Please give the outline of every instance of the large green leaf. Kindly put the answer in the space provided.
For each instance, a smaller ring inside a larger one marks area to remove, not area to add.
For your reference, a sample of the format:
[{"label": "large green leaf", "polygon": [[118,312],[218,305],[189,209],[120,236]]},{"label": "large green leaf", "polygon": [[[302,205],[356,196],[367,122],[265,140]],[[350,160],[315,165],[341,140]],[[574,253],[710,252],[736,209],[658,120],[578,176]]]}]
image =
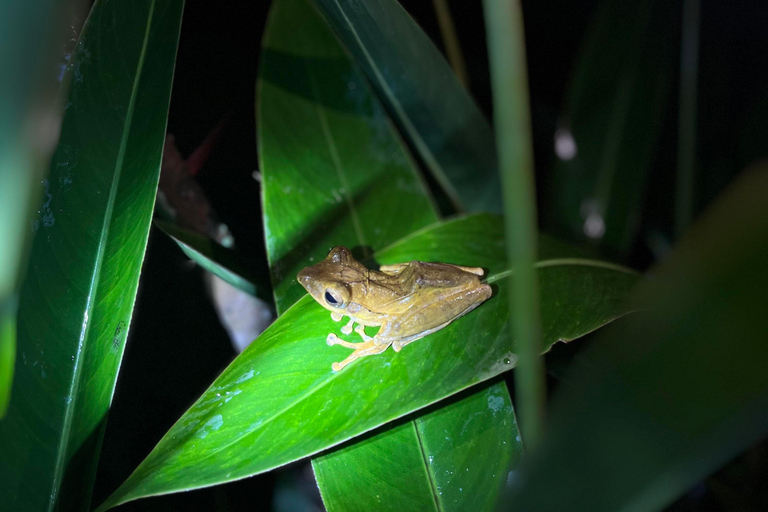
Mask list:
[{"label": "large green leaf", "polygon": [[442,55],[426,35],[395,0],[314,0],[358,63],[404,133],[456,206],[472,212],[485,211],[501,213],[502,204],[493,133],[477,106],[459,82]]},{"label": "large green leaf", "polygon": [[330,511],[363,510],[380,510],[405,511],[409,510],[472,511],[493,510],[508,473],[517,463],[522,452],[522,446],[507,386],[502,382],[457,395],[458,400],[451,399],[408,422],[378,432],[371,438],[348,445],[312,460],[325,507]]},{"label": "large green leaf", "polygon": [[612,510],[659,510],[694,484],[768,433],[768,324],[765,313],[765,291],[768,287],[768,202],[768,167],[747,174],[713,206],[653,273],[655,278],[639,288],[634,301],[646,310],[606,330],[575,367],[568,386],[553,401],[546,438],[540,450],[531,452],[515,481],[519,483],[510,510],[588,510],[597,512]]},{"label": "large green leaf", "polygon": [[[276,1],[273,5],[265,39],[262,75],[267,80],[279,73],[293,78],[263,85],[259,100],[261,144],[265,222],[267,232],[282,232],[283,239],[268,239],[267,249],[270,262],[280,261],[280,250],[292,249],[299,256],[292,265],[273,273],[277,302],[283,310],[305,292],[296,283],[296,273],[305,266],[324,257],[329,247],[338,244],[360,247],[381,248],[395,239],[436,220],[427,192],[418,185],[418,177],[412,163],[407,158],[375,98],[369,92],[363,101],[349,98],[349,83],[342,77],[357,76],[355,86],[365,96],[367,90],[353,63],[342,59],[346,54],[320,16],[305,2]],[[317,475],[321,488],[326,477],[335,482],[352,477],[343,467],[368,463],[368,452],[385,453],[390,442],[376,436],[362,449],[335,453],[322,460],[336,463]],[[491,415],[475,416],[474,425],[484,421],[486,439],[507,436],[514,417],[510,406]],[[397,183],[397,187],[376,185],[375,194],[350,192],[350,198],[341,209],[334,208],[339,198],[340,181],[367,183],[372,180]],[[330,67],[273,57],[275,48],[288,55],[309,56],[319,61],[319,56],[337,55],[338,65]],[[336,138],[349,138],[352,131],[371,140],[370,134],[361,132],[361,121],[367,120],[362,129],[379,134],[366,144],[336,144]],[[499,486],[476,471],[471,475],[487,487],[478,493],[493,497]],[[396,503],[392,487],[372,486],[382,502]],[[311,96],[292,93],[301,80],[317,84]],[[463,422],[466,409],[453,407],[442,412],[441,419],[458,414],[455,423]],[[334,215],[334,223],[317,225],[318,206]],[[313,150],[316,158],[332,160],[322,166],[309,166],[305,154]],[[286,132],[303,134],[302,149],[298,150],[286,136]],[[509,463],[508,451],[493,449],[488,456],[501,456],[501,467]],[[323,497],[327,505],[345,496],[327,489]],[[475,431],[460,431],[447,422],[450,436],[471,436]],[[311,202],[305,201],[309,187],[295,187],[296,179],[312,183]],[[378,473],[381,468],[371,468],[372,480],[385,480],[390,472]],[[298,24],[302,27],[302,38],[297,38],[289,28]],[[452,459],[447,448],[437,454],[437,460]],[[420,453],[419,444],[411,442],[407,453]],[[404,447],[415,438],[407,436],[398,442]],[[498,384],[497,394],[507,394],[505,384]],[[319,116],[334,120],[326,129]],[[414,432],[415,425],[395,432]],[[340,109],[348,115],[340,116],[333,111]],[[281,299],[282,290],[293,290]]]},{"label": "large green leaf", "polygon": [[[505,269],[503,245],[492,242],[501,222],[496,216],[479,216],[436,225],[382,251],[376,259],[383,264],[417,259],[449,261],[464,265],[471,260],[489,268],[489,282],[498,289],[494,296],[475,311],[421,341],[407,346],[400,354],[392,351],[362,360],[339,372],[332,372],[330,364],[343,358],[349,349],[327,347],[325,336],[339,327],[309,295],[298,300],[227,368],[172,428],[136,470],[100,509],[141,497],[212,485],[263,472],[331,447],[513,368],[515,361],[509,334],[507,290],[512,273]],[[551,259],[538,262],[541,285],[541,306],[545,344],[574,339],[627,312],[623,302],[638,275],[610,264],[580,259]]]},{"label": "large green leaf", "polygon": [[21,291],[18,324],[18,353],[13,397],[7,417],[0,423],[0,510],[87,509],[104,422],[111,399],[129,325],[155,199],[182,7],[182,2],[97,1],[82,32],[71,69],[73,81],[59,143],[45,187],[46,198],[40,212],[28,272]]},{"label": "large green leaf", "polygon": [[0,6],[0,69],[5,70],[0,75],[0,184],[0,323],[0,419],[7,409],[12,383],[16,342],[16,319],[19,289],[26,267],[26,256],[32,236],[30,224],[41,191],[39,185],[46,175],[50,156],[55,146],[61,119],[60,109],[55,100],[59,84],[55,63],[64,49],[64,30],[67,24],[59,22],[66,16],[67,3],[48,0],[31,0],[24,2],[3,2]]},{"label": "large green leaf", "polygon": [[[413,425],[383,430],[361,443],[343,447],[313,460],[313,465],[326,508],[330,510],[371,510],[370,504],[376,503],[376,510],[494,510],[508,471],[514,469],[523,449],[506,383],[500,382],[473,394],[465,392],[445,403],[418,413],[412,421]],[[487,216],[476,216],[442,226],[450,228],[455,239],[449,238],[433,227],[387,249],[391,261],[416,255],[428,256],[419,249],[426,244],[430,254],[439,259],[456,257],[470,234],[479,229],[487,235],[484,245],[471,247],[477,262],[486,267],[501,267],[505,258],[502,223],[490,224]],[[543,235],[538,243],[541,260],[569,257],[580,257],[580,251],[549,237]],[[392,464],[410,469],[402,477],[402,483],[418,487],[404,489],[385,468],[384,453]],[[427,495],[415,498],[415,489],[423,489],[421,482],[426,483]]]},{"label": "large green leaf", "polygon": [[422,184],[414,173],[412,165],[384,110],[370,92],[362,76],[320,15],[307,0],[282,0],[274,3],[265,32],[259,78],[258,125],[263,191],[264,227],[277,308],[280,313],[306,293],[294,278],[302,268],[325,257],[333,245],[345,245],[358,249],[359,258],[371,257],[371,246],[381,247],[437,219]]},{"label": "large green leaf", "polygon": [[552,178],[543,194],[548,200],[542,212],[546,226],[574,240],[587,241],[614,253],[626,252],[634,242],[647,182],[661,130],[672,80],[675,42],[674,14],[669,12],[678,4],[651,0],[636,2],[604,1],[597,14],[574,70],[559,130],[556,136]]}]

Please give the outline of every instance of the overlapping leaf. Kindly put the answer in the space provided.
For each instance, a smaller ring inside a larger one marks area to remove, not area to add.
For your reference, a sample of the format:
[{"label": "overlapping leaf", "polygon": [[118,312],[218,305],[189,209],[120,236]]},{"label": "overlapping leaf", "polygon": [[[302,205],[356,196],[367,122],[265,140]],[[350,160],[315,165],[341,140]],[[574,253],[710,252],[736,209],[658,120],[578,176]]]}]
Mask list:
[{"label": "overlapping leaf", "polygon": [[634,299],[645,311],[605,330],[574,370],[568,386],[553,400],[547,437],[539,451],[531,452],[516,481],[526,483],[516,487],[507,508],[518,510],[659,510],[697,482],[768,433],[768,325],[764,307],[768,276],[765,263],[768,258],[768,169],[764,166],[749,173],[708,211],[654,273],[655,279],[643,284]]},{"label": "overlapping leaf", "polygon": [[[353,63],[346,56],[342,48],[320,16],[305,2],[276,1],[268,25],[261,75],[264,81],[259,99],[261,145],[266,231],[284,233],[282,237],[268,238],[267,251],[272,265],[278,305],[283,309],[304,292],[295,281],[297,270],[322,258],[330,246],[340,244],[361,248],[380,248],[390,243],[395,233],[404,234],[430,223],[435,219],[426,190],[419,187],[417,171],[405,154],[375,97],[368,92]],[[369,451],[382,454],[393,441],[403,445],[403,453],[420,454],[420,445],[407,435],[402,440],[386,441],[377,436],[363,446],[351,451],[337,452],[322,459],[327,469],[318,472],[318,482],[322,489],[326,477],[335,482],[356,478],[355,474],[342,470],[347,465],[370,465]],[[515,422],[511,407],[474,415],[474,424],[484,423],[485,441],[509,436],[508,424]],[[398,501],[391,486],[379,484],[390,473],[369,466],[367,473],[371,475],[370,492],[376,494],[379,501],[393,504]],[[491,499],[499,490],[499,484],[476,470],[472,475],[483,487],[475,493]],[[381,181],[373,194],[344,191],[339,182],[366,182],[373,179]],[[498,458],[497,466],[507,466],[511,461],[511,445],[488,448],[488,457]],[[380,133],[372,143],[357,145],[344,143],[351,133],[360,139],[361,129]],[[306,62],[273,57],[275,47],[287,55],[305,55],[319,63],[307,66]],[[316,223],[317,202],[324,199],[319,210],[334,211],[335,223]],[[301,257],[289,268],[281,268],[279,250],[297,253]],[[466,409],[454,407],[440,412],[443,419],[459,414],[454,423],[463,423]],[[348,500],[346,495],[326,488],[324,495],[326,507],[339,500]],[[302,133],[301,146],[293,151],[294,139],[278,138],[272,133]],[[327,69],[320,65],[318,55],[337,55],[338,65]],[[447,425],[451,437],[465,436],[470,444],[474,432]],[[365,95],[365,101],[349,101],[349,84],[362,88],[357,94]],[[294,93],[301,80],[314,84],[311,95]],[[442,447],[436,461],[453,460],[450,448]],[[323,165],[309,166],[303,155],[311,151]],[[496,396],[508,395],[505,384],[495,385]],[[416,423],[410,427],[396,430],[393,435],[416,431]],[[358,77],[356,82],[339,81],[339,74]],[[301,38],[296,38],[290,27],[303,26]],[[293,76],[292,81],[274,79],[278,72],[283,76]],[[346,200],[340,207],[332,207],[340,200],[340,189]],[[425,442],[432,433],[426,433],[419,438]],[[283,290],[294,290],[283,300]],[[361,125],[360,120],[370,119],[369,126]],[[378,115],[371,117],[371,104]],[[354,228],[337,229],[345,224]],[[385,184],[397,183],[397,189]],[[340,108],[347,116],[339,116]]]},{"label": "overlapping leaf", "polygon": [[[479,216],[440,224],[382,251],[375,259],[383,264],[411,259],[438,260],[465,263],[476,256],[467,252],[467,247],[483,248],[476,255],[489,266],[489,280],[498,292],[477,310],[398,353],[391,351],[359,361],[339,373],[331,371],[331,363],[345,358],[348,349],[326,346],[325,335],[339,327],[309,295],[301,298],[252,344],[226,369],[174,426],[139,467],[103,507],[112,506],[136,498],[211,485],[266,471],[331,447],[433,403],[512,368],[515,361],[509,332],[506,288],[511,277],[495,244],[488,243],[500,222],[496,216]],[[637,279],[636,274],[614,266],[588,260],[554,259],[539,262],[544,340],[548,346],[557,341],[573,339],[625,313],[624,298]]]},{"label": "overlapping leaf", "polygon": [[458,80],[440,52],[396,0],[314,0],[338,35],[360,66],[408,140],[412,143],[427,166],[456,206],[467,211],[501,213],[502,205],[493,132],[476,105]]},{"label": "overlapping leaf", "polygon": [[364,79],[319,14],[307,0],[284,0],[274,3],[264,37],[259,84],[258,128],[263,187],[264,228],[278,312],[282,312],[305,293],[294,277],[302,268],[325,257],[333,245],[349,245],[361,260],[370,256],[373,248],[388,244],[436,220],[436,215],[410,160],[382,107],[370,92]]},{"label": "overlapping leaf", "polygon": [[58,148],[54,156],[49,180],[44,184],[45,199],[34,227],[37,232],[20,298],[17,358],[13,400],[7,416],[0,425],[0,510],[86,509],[102,433],[131,317],[157,186],[182,6],[182,2],[104,1],[96,3],[80,38],[70,71],[73,81]]},{"label": "overlapping leaf", "polygon": [[271,289],[268,283],[268,277],[264,280],[255,272],[241,262],[236,252],[217,243],[211,239],[179,227],[171,223],[155,219],[154,224],[173,239],[187,256],[202,267],[238,289],[266,301],[272,302]]}]

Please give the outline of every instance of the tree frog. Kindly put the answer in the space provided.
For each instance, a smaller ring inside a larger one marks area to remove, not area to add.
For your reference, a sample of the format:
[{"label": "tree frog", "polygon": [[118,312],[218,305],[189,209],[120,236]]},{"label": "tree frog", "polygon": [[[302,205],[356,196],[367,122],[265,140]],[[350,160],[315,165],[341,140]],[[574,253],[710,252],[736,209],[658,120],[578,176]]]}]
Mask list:
[{"label": "tree frog", "polygon": [[[324,260],[299,272],[297,279],[318,303],[331,312],[332,320],[339,322],[345,316],[349,317],[349,323],[341,328],[342,333],[350,335],[356,322],[355,330],[362,338],[362,342],[352,343],[341,340],[332,332],[327,337],[328,345],[339,345],[352,349],[353,353],[340,363],[333,363],[332,370],[339,371],[358,358],[381,353],[391,346],[398,353],[404,346],[444,327],[457,318],[466,314],[492,296],[491,286],[481,283],[482,269],[449,264],[417,261],[381,266],[379,271],[368,269],[356,260],[347,248],[338,246],[333,248]],[[364,326],[380,326],[378,333],[372,337],[365,333]]]}]

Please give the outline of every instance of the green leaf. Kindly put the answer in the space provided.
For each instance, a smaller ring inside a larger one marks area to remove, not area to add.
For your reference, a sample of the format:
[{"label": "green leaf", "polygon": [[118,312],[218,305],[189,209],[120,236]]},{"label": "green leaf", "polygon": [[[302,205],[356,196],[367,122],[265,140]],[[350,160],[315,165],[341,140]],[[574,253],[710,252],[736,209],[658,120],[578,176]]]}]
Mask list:
[{"label": "green leaf", "polygon": [[472,511],[493,510],[509,470],[516,465],[523,450],[510,398],[505,382],[484,386],[478,391],[473,388],[433,407],[426,413],[408,422],[376,431],[376,436],[343,447],[313,460],[313,466],[327,510],[391,510],[396,511],[409,510]]},{"label": "green leaf", "polygon": [[236,251],[225,247],[211,239],[180,227],[175,224],[155,218],[154,224],[175,241],[184,253],[203,268],[240,290],[268,302],[272,302],[271,286],[255,272],[242,263]]},{"label": "green leaf", "polygon": [[[637,232],[639,214],[661,130],[672,80],[676,31],[668,2],[645,0],[633,3],[605,1],[599,9],[573,73],[571,86],[554,145],[560,145],[561,156],[554,155],[553,170],[549,190],[543,193],[550,200],[542,210],[544,225],[576,241],[588,241],[610,252],[623,253],[631,248]],[[568,153],[570,140],[575,144],[575,155]]]},{"label": "green leaf", "polygon": [[60,123],[60,109],[55,100],[59,85],[56,74],[50,72],[56,68],[56,60],[64,46],[64,24],[59,21],[67,15],[67,3],[48,0],[32,0],[23,2],[4,2],[0,9],[0,68],[4,70],[0,75],[0,184],[0,300],[0,419],[4,416],[9,403],[13,374],[16,345],[16,320],[19,290],[26,268],[26,259],[32,237],[30,225],[39,196],[39,182],[45,178],[50,156],[54,149]]},{"label": "green leaf", "polygon": [[426,35],[395,0],[314,0],[338,35],[360,66],[399,126],[457,208],[473,212],[502,212],[501,189],[498,174],[493,132],[473,100],[459,82],[442,55]]},{"label": "green leaf", "polygon": [[[101,510],[136,498],[213,485],[262,472],[322,451],[513,368],[515,360],[509,335],[507,289],[511,276],[504,264],[503,240],[500,251],[490,236],[499,229],[500,219],[494,216],[477,216],[437,225],[384,250],[376,258],[382,264],[419,259],[457,262],[488,261],[490,283],[498,289],[494,296],[475,311],[398,353],[391,351],[361,360],[340,372],[332,372],[330,363],[344,359],[349,349],[326,346],[325,336],[339,327],[308,294],[286,311],[218,377],[200,399],[185,413],[123,485],[101,506]],[[559,340],[572,340],[626,313],[624,299],[637,280],[637,274],[609,264],[581,259],[557,259],[539,261],[543,336],[547,347]]]},{"label": "green leaf", "polygon": [[284,311],[306,293],[294,278],[301,269],[324,258],[331,247],[342,244],[356,249],[359,259],[369,258],[374,248],[390,243],[437,219],[423,185],[414,173],[412,164],[384,110],[369,90],[363,77],[316,10],[306,0],[280,0],[273,3],[264,38],[258,86],[259,90],[257,116],[262,177],[265,237],[278,312]]},{"label": "green leaf", "polygon": [[28,273],[21,290],[18,320],[18,346],[13,399],[7,416],[0,424],[0,510],[71,510],[87,508],[102,434],[130,321],[155,198],[183,2],[97,1],[80,36],[71,71],[73,81],[59,143],[53,159],[31,253]]},{"label": "green leaf", "polygon": [[[358,99],[354,103],[349,100],[349,83],[343,78],[354,73],[356,89],[365,94],[365,83],[321,17],[306,3],[279,1],[274,3],[268,26],[261,74],[265,81],[279,73],[291,78],[272,78],[273,83],[263,85],[259,101],[259,110],[263,116],[259,132],[265,135],[261,144],[266,232],[284,232],[284,242],[266,244],[270,261],[279,261],[281,246],[295,238],[293,251],[304,256],[288,268],[272,273],[279,305],[281,290],[292,290],[282,304],[282,310],[305,292],[296,282],[296,275],[301,268],[324,258],[331,245],[344,244],[354,247],[380,248],[400,237],[435,220],[426,190],[419,186],[417,173],[405,150],[397,147],[399,143],[375,97],[369,94],[364,103]],[[316,226],[317,204],[327,210],[339,200],[340,180],[365,182],[372,180],[384,180],[375,186],[375,194],[357,194],[342,208],[333,213],[338,224],[347,224],[344,230]],[[344,56],[335,67],[297,62],[271,57],[276,47],[286,55]],[[340,469],[367,457],[365,449],[330,455]],[[321,94],[290,94],[301,81],[323,85]],[[332,161],[320,173],[317,165],[309,166],[305,155],[309,149]],[[376,486],[380,499],[392,503],[398,499],[389,487]],[[501,413],[491,418],[487,429],[506,427],[506,423],[514,421],[510,408],[508,422],[500,421]],[[335,140],[348,140],[352,133],[372,141],[364,144],[337,144]],[[345,475],[335,475],[333,466],[317,478],[322,488],[324,478],[343,479]],[[389,442],[372,440],[367,449],[377,452],[387,449]],[[337,120],[327,129],[318,121],[319,114]],[[300,147],[290,145],[296,136],[286,137],[285,130],[301,134]],[[360,119],[372,119],[364,129],[379,135],[374,137],[361,132]],[[326,505],[336,498],[345,498],[328,490],[324,495]],[[302,38],[296,38],[288,27],[302,26]],[[383,480],[390,477],[388,471],[371,477]],[[356,116],[339,116],[333,112],[339,109]],[[294,186],[297,178],[313,186]],[[384,186],[387,180],[396,180],[397,187]],[[409,452],[419,452],[419,444],[411,444]],[[307,190],[312,190],[312,202],[306,202]],[[482,494],[495,495],[497,485]],[[458,415],[467,412],[460,408],[452,408]],[[398,441],[405,446],[410,436]],[[333,133],[333,137],[319,137],[325,133]],[[392,154],[388,162],[381,155]],[[402,188],[407,188],[410,193],[404,196]],[[366,212],[365,217],[358,217],[359,211]],[[349,165],[345,162],[370,162]]]},{"label": "green leaf", "polygon": [[654,279],[640,286],[633,301],[645,310],[607,329],[577,363],[567,386],[553,399],[546,436],[540,450],[528,453],[517,479],[513,500],[504,504],[513,510],[588,510],[597,512],[612,510],[659,510],[710,473],[768,433],[768,324],[765,313],[765,291],[768,287],[768,202],[768,167],[748,171],[700,220],[653,273]]},{"label": "green leaf", "polygon": [[[506,384],[502,382],[473,393],[464,392],[424,412],[420,410],[411,427],[389,428],[377,431],[376,435],[358,444],[343,447],[313,460],[313,465],[325,506],[330,510],[366,509],[365,504],[376,503],[376,510],[494,510],[508,471],[514,469],[523,449]],[[480,215],[444,225],[457,237],[451,240],[434,227],[414,235],[421,245],[427,245],[436,259],[455,258],[471,233],[480,230],[487,234],[485,244],[471,246],[477,262],[487,268],[500,265],[505,256],[502,223],[491,223],[489,217]],[[543,234],[538,244],[541,259],[583,256],[580,251]],[[393,262],[419,252],[419,248],[405,240],[388,249],[393,252],[387,257]],[[405,484],[414,486],[421,481],[429,484],[425,505],[412,498],[411,489],[398,484],[393,478],[400,478]],[[382,461],[382,451],[395,464],[416,470],[393,475]],[[419,453],[418,465],[411,460]],[[361,478],[371,479],[365,484],[360,484]],[[410,431],[419,432],[415,438]]]}]

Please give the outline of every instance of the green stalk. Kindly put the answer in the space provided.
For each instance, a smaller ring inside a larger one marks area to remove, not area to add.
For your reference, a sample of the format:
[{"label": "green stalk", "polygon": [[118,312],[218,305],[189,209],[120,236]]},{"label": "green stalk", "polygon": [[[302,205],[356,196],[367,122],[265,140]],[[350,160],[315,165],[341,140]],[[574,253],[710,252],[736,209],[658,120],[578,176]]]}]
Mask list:
[{"label": "green stalk", "polygon": [[697,83],[699,31],[699,19],[700,5],[699,0],[685,0],[683,7],[683,22],[680,65],[680,107],[678,123],[678,144],[677,175],[675,209],[675,234],[678,239],[690,225],[693,219],[693,210],[695,158]]},{"label": "green stalk", "polygon": [[510,289],[512,329],[519,363],[515,372],[516,408],[520,413],[523,438],[528,448],[536,446],[540,437],[543,418],[545,383],[541,350],[541,329],[537,278],[535,269],[537,226],[529,107],[522,13],[519,0],[484,0],[484,6],[494,107],[494,121],[505,208],[505,234],[510,268],[514,269],[514,278]]},{"label": "green stalk", "polygon": [[446,0],[433,0],[433,4],[440,29],[443,42],[448,60],[458,79],[465,89],[468,89],[468,78],[464,59],[448,4]]}]

